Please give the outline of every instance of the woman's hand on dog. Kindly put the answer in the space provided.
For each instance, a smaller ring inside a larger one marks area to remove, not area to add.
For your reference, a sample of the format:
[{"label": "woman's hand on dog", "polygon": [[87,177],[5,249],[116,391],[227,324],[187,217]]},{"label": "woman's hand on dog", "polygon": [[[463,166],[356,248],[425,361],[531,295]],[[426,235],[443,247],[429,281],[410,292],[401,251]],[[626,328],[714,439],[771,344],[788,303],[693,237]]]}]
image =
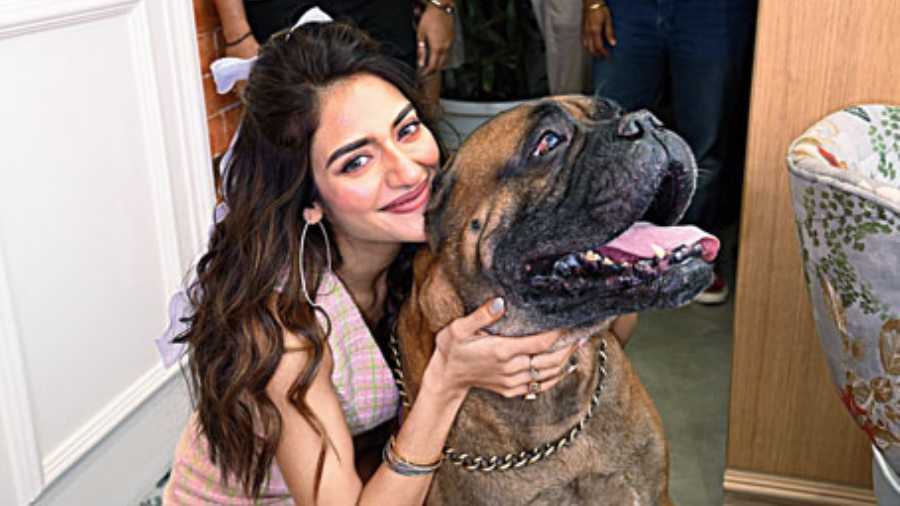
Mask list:
[{"label": "woman's hand on dog", "polygon": [[[565,377],[570,358],[579,346],[575,344],[551,351],[552,347],[562,334],[559,330],[522,337],[507,337],[491,335],[482,330],[503,317],[505,307],[502,299],[496,298],[487,302],[469,315],[456,319],[438,333],[436,337],[436,349],[431,362],[440,372],[435,379],[452,393],[464,396],[472,386],[487,389],[509,398],[528,394],[528,384],[536,379],[540,384],[542,392],[548,390]],[[533,377],[532,367],[538,372]]]}]

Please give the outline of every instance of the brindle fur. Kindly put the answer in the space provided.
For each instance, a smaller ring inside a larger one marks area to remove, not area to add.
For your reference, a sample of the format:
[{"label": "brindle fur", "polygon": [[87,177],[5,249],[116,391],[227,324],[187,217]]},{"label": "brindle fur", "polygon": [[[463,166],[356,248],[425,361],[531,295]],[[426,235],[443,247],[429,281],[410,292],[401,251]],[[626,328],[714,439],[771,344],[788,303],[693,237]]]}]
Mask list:
[{"label": "brindle fur", "polygon": [[[413,399],[434,348],[436,332],[489,298],[501,294],[507,300],[507,315],[488,330],[499,335],[526,335],[554,328],[567,328],[563,343],[583,336],[591,336],[590,344],[578,350],[578,371],[532,402],[474,389],[467,395],[446,444],[470,453],[493,456],[529,449],[557,439],[574,426],[586,410],[597,381],[596,342],[603,335],[607,343],[607,374],[601,401],[592,419],[571,446],[531,466],[503,472],[471,472],[446,462],[437,472],[427,501],[427,505],[668,505],[668,448],[657,411],[614,336],[605,327],[614,315],[654,307],[678,306],[708,283],[709,273],[703,270],[681,273],[684,286],[677,290],[669,290],[673,282],[663,279],[649,302],[645,294],[618,292],[597,295],[603,299],[588,311],[566,309],[564,301],[528,300],[513,290],[504,268],[518,261],[528,246],[556,233],[557,239],[582,248],[578,238],[558,239],[568,229],[603,240],[600,245],[646,212],[656,190],[650,183],[642,187],[641,178],[660,180],[652,173],[657,153],[632,139],[622,143],[614,133],[622,113],[606,103],[582,97],[562,97],[519,107],[495,118],[474,132],[436,180],[426,217],[430,247],[419,252],[414,263],[414,289],[401,311],[397,332],[409,392]],[[529,145],[546,128],[558,128],[570,136],[564,150],[538,168],[528,159]],[[683,141],[662,134],[669,156],[682,156]],[[583,205],[580,211],[590,223],[578,217],[578,208],[566,211],[565,206],[578,199],[601,201],[599,206]],[[592,192],[612,196],[603,200],[592,193],[582,198],[572,185],[590,186]],[[578,173],[589,169],[596,173],[588,177]],[[631,166],[609,173],[610,167]],[[688,153],[684,163],[694,164]]]}]

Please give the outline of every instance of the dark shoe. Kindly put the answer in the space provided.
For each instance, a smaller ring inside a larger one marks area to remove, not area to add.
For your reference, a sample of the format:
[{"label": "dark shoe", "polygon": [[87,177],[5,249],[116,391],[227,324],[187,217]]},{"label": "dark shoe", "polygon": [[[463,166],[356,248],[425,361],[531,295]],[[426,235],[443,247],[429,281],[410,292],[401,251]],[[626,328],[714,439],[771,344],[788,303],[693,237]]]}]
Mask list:
[{"label": "dark shoe", "polygon": [[718,273],[715,273],[713,283],[707,288],[695,297],[694,302],[706,305],[718,305],[727,301],[729,293],[728,287],[723,276]]}]

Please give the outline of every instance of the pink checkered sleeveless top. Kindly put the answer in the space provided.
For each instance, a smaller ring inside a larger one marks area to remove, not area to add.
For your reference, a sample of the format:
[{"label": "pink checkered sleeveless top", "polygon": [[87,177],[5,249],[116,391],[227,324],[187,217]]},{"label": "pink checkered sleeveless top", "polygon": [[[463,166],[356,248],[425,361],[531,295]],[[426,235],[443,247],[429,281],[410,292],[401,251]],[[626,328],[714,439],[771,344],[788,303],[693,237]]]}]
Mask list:
[{"label": "pink checkered sleeveless top", "polygon": [[[337,277],[327,273],[320,286],[316,300],[326,311],[332,321],[332,332],[328,340],[334,361],[334,367],[331,378],[352,435],[367,431],[398,415],[400,403],[399,395],[390,369],[348,291]],[[246,497],[233,480],[226,486],[217,469],[209,460],[208,444],[198,431],[196,415],[192,415],[181,437],[176,450],[170,479],[164,494],[164,505],[222,504],[227,505],[287,505],[294,504],[278,466],[274,464],[259,500]],[[317,448],[310,455],[317,455]]]}]

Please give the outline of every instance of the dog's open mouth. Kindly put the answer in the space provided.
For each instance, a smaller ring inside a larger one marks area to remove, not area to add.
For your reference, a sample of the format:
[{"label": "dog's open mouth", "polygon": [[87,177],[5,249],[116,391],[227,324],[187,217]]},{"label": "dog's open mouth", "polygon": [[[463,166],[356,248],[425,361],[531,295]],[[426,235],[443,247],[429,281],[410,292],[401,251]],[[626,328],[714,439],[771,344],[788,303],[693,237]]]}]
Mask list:
[{"label": "dog's open mouth", "polygon": [[676,226],[662,227],[641,221],[634,224],[621,234],[605,244],[582,251],[541,257],[526,261],[523,266],[523,274],[529,286],[542,291],[563,292],[576,295],[584,291],[597,288],[599,283],[612,290],[634,287],[652,281],[671,270],[694,259],[712,263],[720,248],[718,239],[694,226]]},{"label": "dog's open mouth", "polygon": [[575,251],[544,250],[524,260],[519,279],[536,292],[575,296],[598,289],[615,292],[652,284],[657,280],[678,270],[688,270],[697,263],[706,265],[712,262],[718,254],[719,240],[695,226],[673,226],[686,210],[693,192],[693,180],[686,165],[676,160],[670,160],[652,201],[641,219],[602,244],[595,243]]}]

